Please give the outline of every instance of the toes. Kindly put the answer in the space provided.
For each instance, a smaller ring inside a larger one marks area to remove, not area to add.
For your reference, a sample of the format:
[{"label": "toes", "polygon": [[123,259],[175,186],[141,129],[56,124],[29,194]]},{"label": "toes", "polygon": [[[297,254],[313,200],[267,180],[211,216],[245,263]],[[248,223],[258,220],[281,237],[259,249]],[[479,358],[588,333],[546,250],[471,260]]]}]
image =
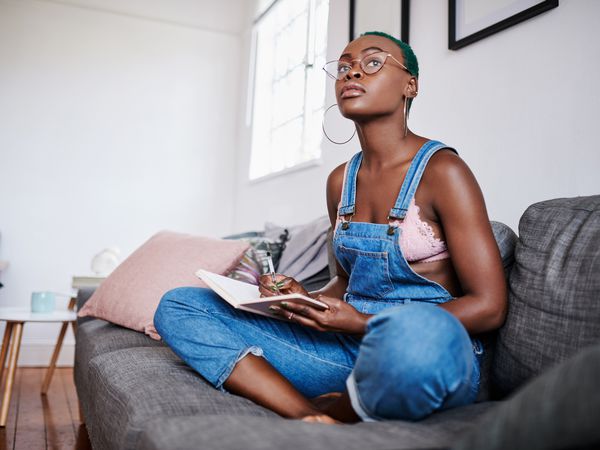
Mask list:
[{"label": "toes", "polygon": [[333,424],[337,424],[341,422],[339,422],[329,416],[325,415],[315,415],[311,416],[307,416],[303,418],[302,417],[302,421],[313,423]]}]

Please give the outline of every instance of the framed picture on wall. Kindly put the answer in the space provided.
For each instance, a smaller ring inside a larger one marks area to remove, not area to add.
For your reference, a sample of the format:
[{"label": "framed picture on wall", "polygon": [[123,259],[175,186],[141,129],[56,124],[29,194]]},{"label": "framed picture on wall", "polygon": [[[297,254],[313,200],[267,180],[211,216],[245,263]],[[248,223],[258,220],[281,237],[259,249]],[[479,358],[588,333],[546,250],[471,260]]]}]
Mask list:
[{"label": "framed picture on wall", "polygon": [[400,39],[408,44],[409,40],[409,16],[410,0],[350,0],[350,16],[349,37],[351,41],[364,32],[369,31],[382,31]]},{"label": "framed picture on wall", "polygon": [[456,50],[535,16],[558,6],[558,0],[462,0],[449,0],[449,36],[448,49]]}]

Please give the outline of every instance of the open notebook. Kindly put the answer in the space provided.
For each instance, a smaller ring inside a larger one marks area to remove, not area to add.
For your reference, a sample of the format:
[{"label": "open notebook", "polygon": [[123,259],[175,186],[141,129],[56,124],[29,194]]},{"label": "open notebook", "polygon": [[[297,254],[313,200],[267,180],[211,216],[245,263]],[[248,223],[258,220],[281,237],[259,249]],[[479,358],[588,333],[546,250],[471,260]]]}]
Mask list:
[{"label": "open notebook", "polygon": [[261,298],[258,286],[242,282],[201,269],[194,273],[210,288],[222,298],[235,308],[262,315],[282,320],[288,320],[281,316],[275,315],[267,309],[271,305],[279,306],[280,302],[286,300],[293,300],[297,304],[308,304],[318,309],[324,310],[328,308],[326,304],[306,296],[299,294],[290,294]]}]

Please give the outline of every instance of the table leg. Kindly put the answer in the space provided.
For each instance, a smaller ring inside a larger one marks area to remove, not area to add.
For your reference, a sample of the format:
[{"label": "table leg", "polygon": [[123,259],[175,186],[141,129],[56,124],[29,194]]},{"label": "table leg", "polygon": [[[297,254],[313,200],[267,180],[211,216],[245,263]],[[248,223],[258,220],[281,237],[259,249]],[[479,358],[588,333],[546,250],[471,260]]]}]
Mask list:
[{"label": "table leg", "polygon": [[7,322],[6,325],[3,339],[2,346],[0,353],[0,390],[1,390],[4,377],[6,358],[8,353],[8,349],[10,342],[11,333],[12,333],[13,322]]},{"label": "table leg", "polygon": [[42,395],[46,395],[48,388],[50,383],[56,366],[56,362],[58,358],[62,345],[65,334],[69,324],[69,322],[63,322],[61,328],[49,366],[42,386],[41,393]]},{"label": "table leg", "polygon": [[24,322],[14,322],[10,352],[9,361],[7,380],[0,412],[0,427],[5,427],[7,419],[9,406],[11,398],[12,390],[20,347],[23,327]]}]

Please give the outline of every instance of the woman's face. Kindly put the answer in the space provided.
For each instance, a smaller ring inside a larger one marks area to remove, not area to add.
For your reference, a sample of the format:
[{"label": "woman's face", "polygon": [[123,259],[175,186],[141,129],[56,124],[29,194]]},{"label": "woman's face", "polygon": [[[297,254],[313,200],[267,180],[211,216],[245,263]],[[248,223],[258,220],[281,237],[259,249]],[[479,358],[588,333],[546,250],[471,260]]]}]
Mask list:
[{"label": "woman's face", "polygon": [[395,43],[384,37],[372,35],[367,35],[356,39],[348,44],[340,57],[340,61],[357,60],[352,63],[352,68],[346,74],[342,80],[336,80],[335,89],[338,106],[343,116],[352,120],[358,120],[393,114],[404,109],[404,99],[406,94],[416,90],[416,79],[389,56],[382,68],[374,74],[365,74],[362,70],[358,60],[370,54],[383,51],[390,54],[404,65],[404,58],[401,50]]}]

